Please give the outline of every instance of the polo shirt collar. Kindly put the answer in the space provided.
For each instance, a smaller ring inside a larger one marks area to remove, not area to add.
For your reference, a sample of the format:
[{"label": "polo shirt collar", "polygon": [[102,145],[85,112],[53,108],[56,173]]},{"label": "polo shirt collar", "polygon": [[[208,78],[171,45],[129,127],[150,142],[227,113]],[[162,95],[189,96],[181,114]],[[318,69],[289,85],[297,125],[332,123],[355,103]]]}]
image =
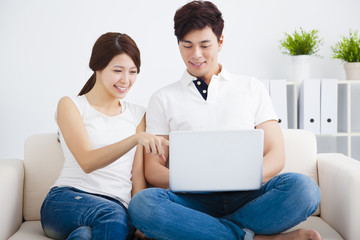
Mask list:
[{"label": "polo shirt collar", "polygon": [[231,75],[223,66],[222,69],[220,73],[219,72],[218,76],[220,79],[229,81],[233,79],[231,76]]},{"label": "polo shirt collar", "polygon": [[[193,81],[197,79],[197,78],[193,76],[186,70],[185,70],[180,81],[183,84],[181,85],[187,86],[191,84],[192,84]],[[219,73],[217,77],[222,80],[231,80],[231,77],[229,72],[222,66],[221,72]]]}]

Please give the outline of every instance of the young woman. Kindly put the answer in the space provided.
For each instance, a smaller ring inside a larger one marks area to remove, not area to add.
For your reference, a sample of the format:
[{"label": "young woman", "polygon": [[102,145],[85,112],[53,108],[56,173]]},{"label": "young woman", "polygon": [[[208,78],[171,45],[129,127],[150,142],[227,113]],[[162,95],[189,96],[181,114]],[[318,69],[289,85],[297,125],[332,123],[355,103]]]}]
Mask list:
[{"label": "young woman", "polygon": [[41,223],[46,235],[55,239],[129,239],[133,237],[134,230],[127,213],[127,208],[132,195],[145,188],[146,184],[143,172],[143,148],[148,153],[152,153],[164,157],[164,146],[168,145],[168,141],[160,137],[145,133],[144,108],[122,100],[133,85],[140,70],[140,53],[135,42],[127,34],[113,33],[105,33],[97,40],[93,48],[89,66],[94,72],[77,97],[72,98],[66,97],[61,98],[58,104],[56,118],[59,128],[59,137],[64,154],[65,162],[59,177],[45,199],[41,209]]}]

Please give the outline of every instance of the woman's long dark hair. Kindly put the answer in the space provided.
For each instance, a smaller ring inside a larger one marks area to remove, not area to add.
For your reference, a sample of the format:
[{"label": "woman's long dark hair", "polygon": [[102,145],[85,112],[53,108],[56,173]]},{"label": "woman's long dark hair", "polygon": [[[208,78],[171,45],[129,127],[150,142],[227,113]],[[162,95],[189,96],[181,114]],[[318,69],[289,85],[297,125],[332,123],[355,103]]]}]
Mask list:
[{"label": "woman's long dark hair", "polygon": [[89,64],[90,69],[94,72],[88,80],[79,93],[78,96],[88,93],[92,89],[95,84],[96,80],[96,74],[95,72],[104,69],[108,64],[116,55],[124,53],[128,55],[133,61],[137,69],[138,74],[140,71],[140,67],[141,63],[140,56],[140,52],[136,44],[132,38],[125,34],[117,33],[113,32],[109,32],[104,34],[98,38],[93,47],[91,56]]}]

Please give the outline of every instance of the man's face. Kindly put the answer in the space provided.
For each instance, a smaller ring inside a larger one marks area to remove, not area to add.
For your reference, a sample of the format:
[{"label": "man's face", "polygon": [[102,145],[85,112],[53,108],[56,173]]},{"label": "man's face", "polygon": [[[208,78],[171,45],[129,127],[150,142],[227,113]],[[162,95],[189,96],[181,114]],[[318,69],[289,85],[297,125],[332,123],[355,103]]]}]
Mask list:
[{"label": "man's face", "polygon": [[179,48],[181,55],[189,73],[196,77],[202,77],[209,85],[212,75],[216,75],[219,73],[220,69],[217,59],[218,53],[221,50],[223,42],[223,37],[222,35],[219,42],[216,36],[210,27],[207,27],[201,30],[195,30],[185,35],[183,39],[179,43]]}]

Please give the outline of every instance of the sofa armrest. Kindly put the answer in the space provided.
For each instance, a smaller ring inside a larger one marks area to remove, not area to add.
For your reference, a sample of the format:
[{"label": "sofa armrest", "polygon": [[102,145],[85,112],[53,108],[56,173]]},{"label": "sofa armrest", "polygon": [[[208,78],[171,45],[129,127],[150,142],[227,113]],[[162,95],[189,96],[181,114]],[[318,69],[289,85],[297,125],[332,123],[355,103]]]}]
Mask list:
[{"label": "sofa armrest", "polygon": [[351,158],[339,153],[326,153],[322,154],[318,154],[318,164],[319,184],[322,196],[320,207],[321,207],[321,218],[325,221],[341,234],[344,239],[351,240],[359,239],[360,233],[360,229],[359,225],[360,219],[360,161]]},{"label": "sofa armrest", "polygon": [[0,159],[0,211],[1,215],[0,220],[0,239],[7,239],[15,233],[19,228],[23,220],[22,211],[23,213],[23,194],[24,172],[24,167],[23,160],[15,159]]}]

